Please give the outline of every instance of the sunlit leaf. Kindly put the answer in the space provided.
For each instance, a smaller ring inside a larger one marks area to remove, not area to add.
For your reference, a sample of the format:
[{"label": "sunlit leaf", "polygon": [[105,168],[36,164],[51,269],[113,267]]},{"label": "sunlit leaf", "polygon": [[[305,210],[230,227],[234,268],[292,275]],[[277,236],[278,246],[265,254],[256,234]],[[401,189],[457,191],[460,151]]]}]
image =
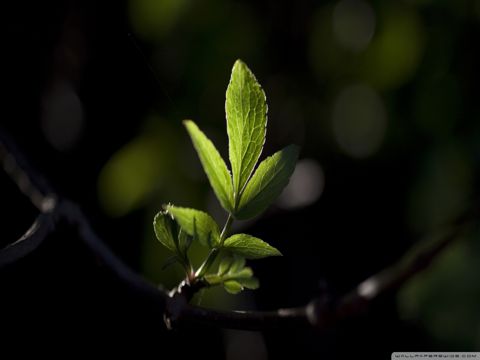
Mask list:
[{"label": "sunlit leaf", "polygon": [[252,269],[248,267],[244,267],[239,271],[234,274],[230,275],[230,279],[239,282],[243,287],[251,289],[257,289],[259,286],[259,282],[257,278],[253,277],[253,271]]},{"label": "sunlit leaf", "polygon": [[219,264],[218,275],[223,275],[228,272],[234,260],[235,259],[231,256],[226,256],[224,257],[223,257]]},{"label": "sunlit leaf", "polygon": [[241,256],[237,255],[234,255],[234,259],[231,266],[229,270],[229,273],[237,273],[245,267],[245,258]]},{"label": "sunlit leaf", "polygon": [[249,267],[244,267],[244,268],[237,272],[232,274],[231,277],[232,279],[236,279],[249,278],[253,276],[253,270]]},{"label": "sunlit leaf", "polygon": [[259,280],[255,277],[248,277],[250,278],[246,278],[238,279],[238,282],[244,287],[253,290],[258,289],[260,285],[259,282]]},{"label": "sunlit leaf", "polygon": [[234,280],[229,280],[225,282],[224,281],[223,285],[225,289],[228,293],[235,294],[237,294],[243,290],[243,286],[238,282]]},{"label": "sunlit leaf", "polygon": [[216,274],[207,274],[206,276],[205,274],[205,279],[210,286],[218,285],[222,283],[223,281],[222,277]]},{"label": "sunlit leaf", "polygon": [[153,226],[155,234],[158,240],[167,248],[173,252],[177,252],[174,236],[173,229],[174,227],[173,220],[170,215],[166,212],[160,211],[154,218]]},{"label": "sunlit leaf", "polygon": [[280,256],[282,255],[279,250],[278,250],[267,243],[260,239],[246,234],[235,234],[225,240],[224,247],[234,253],[242,256],[248,259],[255,259],[267,257],[272,256]]},{"label": "sunlit leaf", "polygon": [[226,106],[227,128],[229,140],[229,156],[232,169],[234,190],[237,197],[242,190],[253,170],[261,153],[265,140],[267,117],[267,107],[265,94],[251,71],[241,60],[237,60],[233,67],[230,82],[227,89],[226,98]]},{"label": "sunlit leaf", "polygon": [[202,245],[210,247],[220,242],[220,236],[218,226],[213,218],[205,212],[198,210],[189,208],[177,207],[172,205],[168,205],[164,207],[174,218],[186,233],[199,241]]},{"label": "sunlit leaf", "polygon": [[184,124],[191,138],[210,183],[218,199],[225,210],[232,212],[234,207],[233,202],[233,196],[232,179],[229,171],[223,159],[213,144],[192,120],[185,120]]},{"label": "sunlit leaf", "polygon": [[299,150],[296,145],[290,145],[278,152],[262,161],[247,185],[241,197],[239,206],[235,216],[240,219],[248,219],[260,214],[269,206],[282,191],[287,184],[295,168],[295,164],[298,157]]}]

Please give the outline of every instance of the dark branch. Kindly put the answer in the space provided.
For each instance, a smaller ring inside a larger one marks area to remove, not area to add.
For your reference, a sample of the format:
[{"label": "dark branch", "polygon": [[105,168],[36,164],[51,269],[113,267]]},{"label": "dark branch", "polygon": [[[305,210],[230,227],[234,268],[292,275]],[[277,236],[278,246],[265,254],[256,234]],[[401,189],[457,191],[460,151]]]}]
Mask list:
[{"label": "dark branch", "polygon": [[13,243],[0,250],[0,268],[16,261],[27,255],[35,250],[53,230],[54,224],[54,220],[52,214],[40,214],[32,225],[22,237]]},{"label": "dark branch", "polygon": [[31,169],[15,145],[0,132],[0,159],[5,170],[23,193],[28,197],[40,212],[34,223],[20,239],[0,250],[0,268],[16,261],[34,251],[55,229],[55,225],[61,221],[65,221],[77,230],[79,237],[96,257],[117,277],[141,296],[147,297],[155,301],[164,312],[167,326],[185,321],[213,324],[220,327],[250,330],[260,330],[273,327],[304,326],[313,326],[319,328],[325,328],[342,320],[364,312],[375,298],[398,289],[417,274],[427,268],[440,252],[467,230],[472,219],[476,219],[476,214],[465,215],[458,219],[451,229],[434,240],[426,241],[411,250],[396,264],[385,269],[365,280],[349,293],[335,302],[319,299],[314,300],[304,307],[262,312],[254,311],[219,311],[190,305],[187,300],[192,294],[188,288],[183,289],[183,293],[178,291],[171,294],[163,288],[154,286],[132,270],[115,255],[110,250],[92,229],[84,215],[75,204],[54,194],[47,183]]},{"label": "dark branch", "polygon": [[214,324],[220,327],[247,330],[263,330],[269,328],[274,328],[290,326],[304,326],[309,325],[308,318],[306,312],[306,307],[282,309],[274,311],[222,311],[207,309],[200,307],[189,305],[184,307],[180,315],[180,320],[185,321],[185,320],[203,323]]},{"label": "dark branch", "polygon": [[424,270],[436,259],[437,255],[451,243],[462,236],[469,229],[470,217],[466,215],[461,217],[451,229],[434,239],[424,241],[412,249],[394,265],[383,270],[362,282],[350,292],[333,303],[325,299],[316,299],[304,307],[278,310],[270,312],[225,312],[200,308],[186,304],[181,308],[181,312],[175,314],[174,319],[182,321],[192,321],[213,323],[223,327],[242,329],[259,330],[272,327],[309,324],[317,328],[324,329],[351,317],[364,313],[375,299],[397,290],[417,274]]}]

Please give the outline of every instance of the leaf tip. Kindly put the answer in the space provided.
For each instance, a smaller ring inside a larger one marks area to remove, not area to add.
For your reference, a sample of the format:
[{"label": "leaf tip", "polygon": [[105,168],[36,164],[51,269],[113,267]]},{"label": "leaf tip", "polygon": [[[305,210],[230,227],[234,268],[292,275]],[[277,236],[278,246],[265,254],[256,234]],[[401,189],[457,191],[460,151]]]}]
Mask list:
[{"label": "leaf tip", "polygon": [[240,59],[237,59],[234,64],[232,70],[232,75],[236,73],[241,78],[248,78],[252,80],[253,80],[254,84],[261,89],[261,87],[252,71],[244,61]]},{"label": "leaf tip", "polygon": [[235,62],[233,67],[234,69],[238,67],[246,67],[246,65],[244,61],[240,59],[237,59]]},{"label": "leaf tip", "polygon": [[276,248],[272,247],[273,249],[271,257],[272,256],[283,256],[283,254]]},{"label": "leaf tip", "polygon": [[186,119],[182,121],[183,125],[187,128],[187,130],[193,126],[195,126],[195,125],[194,121],[189,119]]},{"label": "leaf tip", "polygon": [[161,207],[165,210],[161,210],[154,216],[153,223],[154,229],[159,221],[160,221],[161,217],[166,215],[167,214],[167,210],[164,207],[165,205]]}]

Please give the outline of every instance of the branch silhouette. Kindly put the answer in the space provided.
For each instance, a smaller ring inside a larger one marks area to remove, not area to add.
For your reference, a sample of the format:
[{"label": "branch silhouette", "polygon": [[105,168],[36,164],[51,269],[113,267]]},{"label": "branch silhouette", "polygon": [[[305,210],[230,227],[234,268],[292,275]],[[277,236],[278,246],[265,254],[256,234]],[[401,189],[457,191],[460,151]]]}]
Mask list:
[{"label": "branch silhouette", "polygon": [[55,231],[56,223],[65,222],[77,231],[79,238],[107,269],[137,294],[154,301],[163,312],[167,328],[183,322],[198,322],[226,328],[249,330],[261,330],[274,327],[307,326],[323,329],[349,318],[364,313],[375,299],[397,290],[416,275],[428,267],[431,263],[447,246],[467,232],[476,219],[476,212],[471,211],[459,217],[450,227],[435,238],[423,241],[411,249],[395,264],[386,268],[366,279],[348,293],[336,300],[332,300],[326,297],[314,299],[303,307],[280,309],[273,311],[222,311],[205,308],[189,304],[188,300],[197,289],[180,288],[171,292],[161,286],[154,285],[132,270],[110,250],[94,231],[78,205],[56,194],[45,179],[36,172],[28,163],[13,141],[0,130],[0,159],[6,172],[39,211],[38,217],[21,238],[0,250],[0,269],[13,263],[33,252]]}]

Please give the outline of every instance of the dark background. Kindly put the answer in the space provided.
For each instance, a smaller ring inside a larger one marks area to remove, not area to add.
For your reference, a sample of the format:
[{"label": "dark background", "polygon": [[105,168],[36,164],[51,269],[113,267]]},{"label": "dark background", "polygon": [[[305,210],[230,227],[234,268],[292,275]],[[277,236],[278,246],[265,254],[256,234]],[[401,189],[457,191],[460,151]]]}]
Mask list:
[{"label": "dark background", "polygon": [[[154,214],[167,202],[209,210],[222,223],[225,217],[213,196],[181,121],[193,118],[226,156],[224,99],[232,65],[238,57],[246,61],[265,90],[270,111],[264,157],[293,142],[301,145],[301,160],[289,188],[263,217],[238,227],[277,246],[285,256],[251,263],[261,282],[261,289],[234,297],[217,290],[203,296],[202,305],[218,308],[267,310],[301,305],[327,292],[333,299],[399,258],[422,237],[436,232],[476,202],[480,153],[479,61],[480,5],[478,1],[243,1],[136,0],[126,1],[76,1],[12,2],[2,5],[1,127],[59,193],[78,203],[107,245],[127,264],[153,282],[173,286],[182,278],[179,269],[160,270],[167,255],[154,237],[151,225]],[[389,358],[391,351],[472,351],[480,347],[479,234],[475,233],[448,249],[432,266],[397,293],[384,297],[366,314],[321,333],[302,329],[269,330],[262,333],[227,331],[193,325],[166,332],[159,309],[133,294],[100,266],[67,226],[60,226],[53,238],[18,263],[1,270],[0,295],[2,337],[0,343],[21,352],[31,349],[59,354],[66,344],[69,352],[102,350],[116,353],[131,350],[157,357],[177,356],[277,358],[288,353],[303,358],[343,358],[355,354],[369,354],[370,358]],[[3,172],[0,176],[1,219],[0,243],[2,247],[21,237],[38,213]],[[193,256],[200,260],[201,248]]]}]

